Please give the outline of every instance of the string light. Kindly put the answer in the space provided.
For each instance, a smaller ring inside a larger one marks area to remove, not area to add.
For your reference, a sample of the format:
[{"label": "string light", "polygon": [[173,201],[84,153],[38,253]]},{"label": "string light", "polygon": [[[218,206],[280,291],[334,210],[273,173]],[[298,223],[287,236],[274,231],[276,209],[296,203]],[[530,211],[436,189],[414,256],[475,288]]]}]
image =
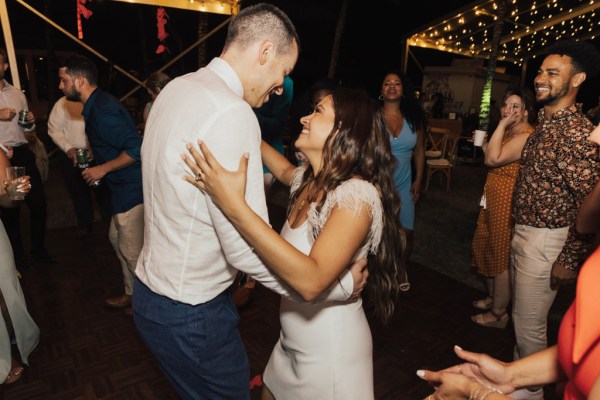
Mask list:
[{"label": "string light", "polygon": [[[499,51],[501,59],[519,64],[525,59],[535,55],[553,41],[572,37],[583,40],[594,38],[600,34],[600,15],[597,11],[600,6],[600,2],[593,0],[513,0],[508,4]],[[470,10],[461,9],[457,15],[431,26],[407,39],[410,45],[431,48],[439,48],[443,46],[445,51],[477,58],[489,58],[494,25],[498,22],[498,6],[495,0],[483,0]]]}]

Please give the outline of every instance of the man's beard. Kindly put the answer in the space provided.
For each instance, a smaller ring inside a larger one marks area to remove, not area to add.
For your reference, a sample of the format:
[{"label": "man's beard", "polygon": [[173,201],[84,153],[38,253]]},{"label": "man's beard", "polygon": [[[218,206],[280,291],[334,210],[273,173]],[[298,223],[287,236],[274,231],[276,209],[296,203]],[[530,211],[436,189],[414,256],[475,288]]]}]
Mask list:
[{"label": "man's beard", "polygon": [[541,99],[536,98],[537,102],[539,106],[544,106],[549,105],[559,100],[559,99],[567,94],[567,90],[564,86],[559,92],[560,93],[553,93],[550,91],[546,97]]},{"label": "man's beard", "polygon": [[75,89],[73,89],[73,90],[67,93],[65,92],[66,99],[70,101],[79,102],[81,102],[81,93]]}]

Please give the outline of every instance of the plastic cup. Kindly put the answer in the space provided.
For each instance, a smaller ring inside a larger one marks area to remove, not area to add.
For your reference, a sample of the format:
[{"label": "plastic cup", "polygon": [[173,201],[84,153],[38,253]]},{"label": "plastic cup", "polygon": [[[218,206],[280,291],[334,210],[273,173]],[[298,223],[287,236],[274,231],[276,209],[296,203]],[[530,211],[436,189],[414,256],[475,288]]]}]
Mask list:
[{"label": "plastic cup", "polygon": [[486,135],[486,131],[482,130],[475,130],[474,133],[474,146],[480,147],[482,146]]},{"label": "plastic cup", "polygon": [[19,166],[11,166],[6,168],[7,181],[9,182],[7,189],[9,196],[11,200],[24,200],[26,194],[18,191],[18,186],[23,182],[23,178],[25,175],[25,167]]}]

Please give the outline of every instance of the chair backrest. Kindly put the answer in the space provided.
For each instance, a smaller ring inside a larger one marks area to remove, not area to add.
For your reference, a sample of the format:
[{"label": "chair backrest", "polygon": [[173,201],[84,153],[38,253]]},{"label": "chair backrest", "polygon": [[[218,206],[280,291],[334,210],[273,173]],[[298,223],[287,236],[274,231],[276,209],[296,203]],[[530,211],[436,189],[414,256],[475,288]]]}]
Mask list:
[{"label": "chair backrest", "polygon": [[426,149],[425,153],[427,158],[439,158],[443,156],[446,149],[447,139],[450,133],[448,129],[435,127],[430,127],[427,132]]},{"label": "chair backrest", "polygon": [[454,166],[457,158],[458,149],[458,145],[460,140],[460,135],[452,134],[447,135],[444,158],[448,160],[452,166]]}]

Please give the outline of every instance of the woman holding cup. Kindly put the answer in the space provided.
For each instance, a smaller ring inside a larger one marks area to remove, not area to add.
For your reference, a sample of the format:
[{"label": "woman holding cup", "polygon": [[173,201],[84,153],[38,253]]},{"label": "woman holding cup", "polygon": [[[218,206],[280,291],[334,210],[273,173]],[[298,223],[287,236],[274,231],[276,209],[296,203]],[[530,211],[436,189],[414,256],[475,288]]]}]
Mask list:
[{"label": "woman holding cup", "polygon": [[[27,365],[29,355],[37,345],[39,338],[39,329],[28,313],[25,301],[16,270],[11,246],[3,225],[0,221],[0,308],[6,307],[7,313],[2,312],[0,320],[0,384],[11,384],[20,378],[24,370],[23,365]],[[11,181],[7,175],[7,171],[10,167],[10,163],[4,151],[0,151],[0,179],[2,183],[0,187],[0,205],[4,207],[11,207],[18,203],[10,199],[8,189],[11,185],[15,185],[15,191],[26,196],[31,187],[28,175]]]},{"label": "woman holding cup", "polygon": [[509,257],[512,225],[512,196],[522,150],[533,129],[536,115],[534,108],[534,96],[528,89],[508,89],[504,96],[501,111],[501,119],[490,140],[483,148],[485,155],[485,163],[490,169],[487,175],[481,204],[481,208],[472,245],[472,266],[485,280],[488,296],[473,302],[473,307],[486,312],[472,316],[473,323],[488,327],[505,328],[509,319],[507,310],[510,299]]}]

